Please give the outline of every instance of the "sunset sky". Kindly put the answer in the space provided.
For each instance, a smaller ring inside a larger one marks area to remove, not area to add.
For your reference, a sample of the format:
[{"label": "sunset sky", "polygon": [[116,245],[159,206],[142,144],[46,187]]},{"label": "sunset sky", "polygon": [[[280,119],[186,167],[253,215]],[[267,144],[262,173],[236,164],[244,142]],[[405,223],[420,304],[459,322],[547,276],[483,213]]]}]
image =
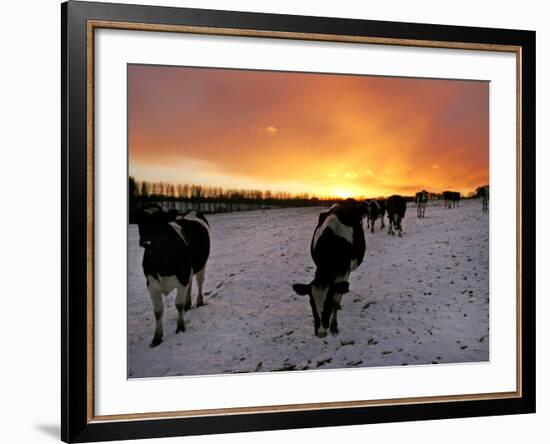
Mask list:
[{"label": "sunset sky", "polygon": [[395,193],[409,195],[421,189],[437,192],[450,189],[466,193],[489,182],[489,82],[465,81],[219,69],[128,65],[128,106],[129,174],[140,180],[207,185],[225,188],[247,188],[340,197],[391,195]]}]

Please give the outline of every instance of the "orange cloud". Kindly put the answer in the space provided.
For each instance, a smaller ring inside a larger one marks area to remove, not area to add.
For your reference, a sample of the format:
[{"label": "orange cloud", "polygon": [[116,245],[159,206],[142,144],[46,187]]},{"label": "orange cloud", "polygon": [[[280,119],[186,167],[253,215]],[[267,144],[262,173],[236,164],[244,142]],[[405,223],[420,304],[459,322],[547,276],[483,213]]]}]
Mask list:
[{"label": "orange cloud", "polygon": [[175,181],[229,187],[252,184],[278,190],[327,194],[339,190],[340,194],[385,195],[396,192],[409,193],[422,188],[438,191],[449,188],[466,192],[488,181],[489,84],[485,82],[320,74],[130,65],[128,72],[128,117],[130,172],[139,179]]}]

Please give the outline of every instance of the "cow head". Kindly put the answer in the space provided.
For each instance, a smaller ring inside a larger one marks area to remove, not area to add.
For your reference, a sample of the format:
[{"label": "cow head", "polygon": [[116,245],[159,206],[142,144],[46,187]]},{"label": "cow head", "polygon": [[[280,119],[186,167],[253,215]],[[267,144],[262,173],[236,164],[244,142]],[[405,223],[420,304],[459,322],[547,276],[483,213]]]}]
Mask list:
[{"label": "cow head", "polygon": [[174,209],[170,209],[166,214],[167,214],[167,218],[169,222],[174,221],[180,216],[180,212]]},{"label": "cow head", "polygon": [[343,294],[349,292],[349,283],[345,281],[326,284],[314,281],[309,284],[294,284],[292,289],[299,295],[308,295],[310,299],[310,303],[314,320],[315,334],[319,337],[325,337],[329,326],[330,319],[335,303],[334,296],[337,294]]},{"label": "cow head", "polygon": [[158,238],[160,234],[164,232],[167,224],[170,220],[170,215],[157,205],[149,205],[141,210],[137,215],[136,221],[137,220],[140,238],[139,243],[141,247],[148,248],[153,244],[154,240]]}]

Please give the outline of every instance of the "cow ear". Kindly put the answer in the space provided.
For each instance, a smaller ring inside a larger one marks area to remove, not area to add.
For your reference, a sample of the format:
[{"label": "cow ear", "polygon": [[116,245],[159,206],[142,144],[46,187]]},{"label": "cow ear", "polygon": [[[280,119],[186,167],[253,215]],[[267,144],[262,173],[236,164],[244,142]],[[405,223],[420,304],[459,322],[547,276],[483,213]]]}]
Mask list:
[{"label": "cow ear", "polygon": [[332,288],[334,292],[340,294],[344,294],[349,292],[349,283],[344,281],[345,282],[340,282],[334,283],[332,284]]},{"label": "cow ear", "polygon": [[303,295],[302,296],[311,294],[311,285],[307,284],[293,284],[292,287],[295,292],[299,295]]},{"label": "cow ear", "polygon": [[325,220],[328,216],[330,214],[329,211],[325,211],[325,212],[320,213],[318,220],[318,226],[322,225],[323,224]]}]

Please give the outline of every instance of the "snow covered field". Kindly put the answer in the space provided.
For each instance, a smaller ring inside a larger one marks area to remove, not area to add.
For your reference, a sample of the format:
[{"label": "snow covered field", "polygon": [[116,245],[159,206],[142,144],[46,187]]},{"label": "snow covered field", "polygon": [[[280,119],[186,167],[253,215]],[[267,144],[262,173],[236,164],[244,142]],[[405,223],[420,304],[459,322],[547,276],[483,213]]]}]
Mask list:
[{"label": "snow covered field", "polygon": [[177,375],[202,375],[227,373],[474,362],[489,360],[489,215],[481,212],[481,201],[462,201],[460,208],[445,209],[441,201],[428,205],[425,219],[417,219],[415,204],[410,204],[403,222],[404,238],[389,236],[377,226],[373,235],[365,227],[367,246],[365,261],[350,277],[350,292],[344,295],[338,317],[340,334],[320,339],[313,334],[313,319],[308,298],[294,294],[291,285],[297,282],[308,282],[313,278],[314,266],[308,249],[321,208],[296,208],[207,215],[213,236],[205,283],[205,306],[195,309],[196,285],[193,294],[193,308],[185,314],[186,332],[175,335],[177,312],[174,304],[175,292],[167,297],[164,319],[164,342],[156,348],[149,348],[154,330],[154,317],[141,266],[143,251],[139,246],[137,225],[129,225],[128,354],[129,378]]}]

